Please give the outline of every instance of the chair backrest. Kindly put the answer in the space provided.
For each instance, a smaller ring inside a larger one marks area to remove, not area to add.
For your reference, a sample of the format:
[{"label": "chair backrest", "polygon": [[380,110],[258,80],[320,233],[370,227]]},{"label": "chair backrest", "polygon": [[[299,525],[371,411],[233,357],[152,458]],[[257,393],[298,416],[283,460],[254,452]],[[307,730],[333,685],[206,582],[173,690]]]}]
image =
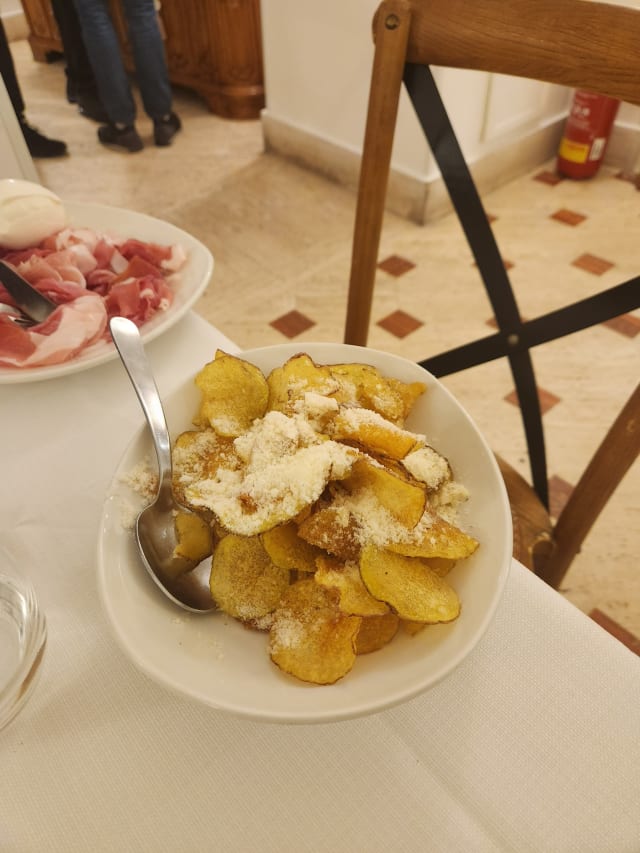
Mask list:
[{"label": "chair backrest", "polygon": [[[507,357],[516,387],[527,441],[533,486],[543,504],[548,505],[547,467],[542,418],[530,348],[640,308],[640,277],[531,321],[523,322],[493,231],[428,66],[456,67],[523,77],[589,90],[640,105],[640,10],[586,0],[384,0],[377,9],[373,23],[375,49],[357,203],[344,342],[366,346],[398,103],[403,81],[417,114],[478,267],[497,322],[498,333],[420,362],[438,377],[498,358]],[[555,527],[553,548],[541,553],[538,573],[556,587],[602,508],[637,456],[640,448],[640,389],[638,385],[570,497]]]}]

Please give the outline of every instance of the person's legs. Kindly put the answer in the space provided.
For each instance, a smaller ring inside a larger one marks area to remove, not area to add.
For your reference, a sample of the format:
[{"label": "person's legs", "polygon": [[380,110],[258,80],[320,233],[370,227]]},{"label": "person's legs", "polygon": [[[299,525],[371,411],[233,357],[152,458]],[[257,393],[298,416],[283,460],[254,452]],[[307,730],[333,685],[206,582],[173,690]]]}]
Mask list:
[{"label": "person's legs", "polygon": [[108,116],[100,101],[95,76],[86,49],[78,16],[72,0],[51,0],[51,6],[61,38],[65,61],[65,71],[67,78],[66,94],[70,103],[77,103],[80,114],[95,121],[108,122]]},{"label": "person's legs", "polygon": [[154,123],[154,140],[156,145],[163,146],[169,145],[173,137],[181,128],[180,118],[172,111],[172,94],[164,47],[153,0],[122,0],[127,19],[129,36],[132,47],[137,79],[145,110]]},{"label": "person's legs", "polygon": [[135,123],[136,109],[127,74],[123,62],[117,35],[109,12],[107,0],[74,0],[83,35],[85,46],[91,62],[101,100],[112,123],[124,126],[131,126]]},{"label": "person's legs", "polygon": [[50,0],[52,9],[61,38],[66,68],[68,94],[70,102],[74,102],[80,92],[89,92],[97,94],[97,88],[93,71],[84,43],[82,32],[75,7],[72,0]]},{"label": "person's legs", "polygon": [[0,72],[14,110],[28,149],[32,157],[38,157],[47,158],[63,156],[67,154],[67,145],[62,141],[48,138],[29,125],[24,115],[25,104],[16,73],[12,55],[1,18],[0,19]]},{"label": "person's legs", "polygon": [[51,0],[51,5],[61,38],[65,61],[65,72],[67,77],[66,94],[70,103],[77,103],[80,114],[94,121],[108,122],[108,116],[101,102],[94,73],[86,49],[80,24],[73,0]]},{"label": "person's legs", "polygon": [[127,20],[129,37],[131,44],[137,79],[145,111],[152,120],[158,120],[171,114],[172,95],[163,43],[153,0],[123,0],[122,4]]}]

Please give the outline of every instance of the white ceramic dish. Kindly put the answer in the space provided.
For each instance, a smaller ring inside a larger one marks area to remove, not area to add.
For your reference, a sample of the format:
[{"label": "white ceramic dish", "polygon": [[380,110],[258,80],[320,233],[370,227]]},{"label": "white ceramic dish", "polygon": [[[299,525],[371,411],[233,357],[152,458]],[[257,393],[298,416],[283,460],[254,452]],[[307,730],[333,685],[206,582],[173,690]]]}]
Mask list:
[{"label": "white ceramic dish", "polygon": [[[87,227],[123,238],[134,238],[166,245],[180,243],[187,252],[187,262],[180,272],[174,290],[175,295],[173,303],[167,311],[158,313],[141,327],[143,341],[148,342],[162,334],[178,322],[193,305],[208,285],[213,271],[213,258],[209,250],[193,236],[171,224],[141,213],[92,203],[64,202],[70,224],[80,227]],[[103,340],[89,347],[72,360],[59,364],[25,369],[0,367],[0,384],[21,383],[51,379],[92,368],[118,357],[113,344],[109,341]]]},{"label": "white ceramic dish", "polygon": [[[417,403],[407,426],[424,435],[451,461],[457,479],[467,485],[471,494],[460,523],[482,543],[474,555],[456,566],[449,577],[463,603],[460,617],[453,623],[429,627],[413,637],[399,635],[385,649],[358,658],[352,671],[334,686],[307,685],[282,673],[268,658],[266,635],[248,630],[223,614],[193,615],[171,605],[147,575],[138,558],[131,529],[123,525],[123,519],[133,519],[135,495],[121,478],[146,458],[154,460],[152,446],[144,429],[133,439],[117,469],[104,507],[98,549],[98,579],[101,596],[116,638],[135,664],[153,680],[217,709],[256,720],[292,723],[321,723],[367,715],[412,698],[449,674],[476,646],[495,613],[511,564],[512,540],[510,511],[504,486],[493,455],[473,422],[449,392],[420,366],[390,354],[344,345],[303,343],[268,347],[241,354],[266,373],[300,350],[308,353],[318,363],[367,362],[402,380],[427,382],[428,391]],[[188,428],[198,404],[197,391],[190,380],[164,402],[172,436]]]}]

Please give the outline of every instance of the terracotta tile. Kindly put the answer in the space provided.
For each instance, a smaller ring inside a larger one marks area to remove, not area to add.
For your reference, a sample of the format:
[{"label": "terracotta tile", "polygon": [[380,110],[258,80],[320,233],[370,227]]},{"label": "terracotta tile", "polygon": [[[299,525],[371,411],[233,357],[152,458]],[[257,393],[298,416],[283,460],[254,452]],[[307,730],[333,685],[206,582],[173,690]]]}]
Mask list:
[{"label": "terracotta tile", "polygon": [[392,255],[378,263],[378,267],[389,274],[395,277],[399,277],[415,267],[415,264],[406,258],[396,255]]},{"label": "terracotta tile", "polygon": [[563,181],[565,179],[556,172],[548,170],[544,170],[533,177],[533,179],[539,182],[554,186]]},{"label": "terracotta tile", "polygon": [[399,338],[403,338],[422,326],[423,322],[401,310],[399,310],[378,321],[377,325]]},{"label": "terracotta tile", "polygon": [[556,520],[564,507],[574,488],[574,486],[559,476],[555,475],[549,478],[549,492],[550,514]]},{"label": "terracotta tile", "polygon": [[587,253],[585,253],[574,260],[571,264],[595,275],[601,275],[606,272],[614,266],[613,263],[597,256]]},{"label": "terracotta tile", "polygon": [[640,639],[626,629],[606,614],[597,608],[595,608],[588,614],[592,619],[609,633],[621,642],[637,655],[640,655]]},{"label": "terracotta tile", "polygon": [[271,322],[269,325],[289,338],[293,338],[305,331],[314,326],[315,322],[296,310],[293,310]]},{"label": "terracotta tile", "polygon": [[575,226],[586,220],[586,216],[577,212],[565,208],[561,208],[553,213],[550,217],[555,220],[571,226]]},{"label": "terracotta tile", "polygon": [[[541,411],[543,415],[561,401],[562,399],[542,388],[538,388],[538,392],[540,403]],[[516,406],[519,406],[518,397],[515,389],[503,399]]]},{"label": "terracotta tile", "polygon": [[625,314],[602,323],[603,325],[629,338],[633,338],[640,333],[640,318],[630,314]]}]

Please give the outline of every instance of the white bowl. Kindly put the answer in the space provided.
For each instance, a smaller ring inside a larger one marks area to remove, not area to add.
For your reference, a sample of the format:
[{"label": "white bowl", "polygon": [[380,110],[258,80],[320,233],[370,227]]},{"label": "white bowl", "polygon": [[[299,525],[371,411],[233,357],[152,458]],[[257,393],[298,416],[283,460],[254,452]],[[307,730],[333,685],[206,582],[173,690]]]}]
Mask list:
[{"label": "white bowl", "polygon": [[[442,384],[412,361],[374,350],[332,343],[302,343],[268,347],[244,352],[242,357],[260,367],[265,374],[298,352],[306,352],[318,363],[366,362],[403,381],[424,381],[429,389],[418,401],[406,425],[413,431],[427,435],[431,444],[449,459],[457,479],[467,486],[471,495],[460,516],[461,526],[478,539],[481,545],[472,557],[459,563],[448,577],[462,600],[461,615],[453,623],[430,626],[415,636],[399,635],[384,649],[358,658],[351,672],[333,686],[315,686],[302,683],[280,672],[267,656],[267,635],[246,629],[224,614],[192,615],[171,605],[148,577],[138,559],[131,530],[123,525],[123,518],[131,518],[134,508],[133,492],[123,483],[122,475],[132,471],[143,458],[155,459],[145,428],[132,441],[118,467],[104,508],[99,543],[99,584],[103,603],[118,642],[141,670],[165,686],[222,711],[262,721],[294,723],[323,723],[377,712],[418,695],[452,672],[474,649],[492,619],[505,584],[511,562],[512,530],[508,498],[492,452],[468,415]],[[189,428],[199,397],[192,380],[164,401],[172,437]]]}]

